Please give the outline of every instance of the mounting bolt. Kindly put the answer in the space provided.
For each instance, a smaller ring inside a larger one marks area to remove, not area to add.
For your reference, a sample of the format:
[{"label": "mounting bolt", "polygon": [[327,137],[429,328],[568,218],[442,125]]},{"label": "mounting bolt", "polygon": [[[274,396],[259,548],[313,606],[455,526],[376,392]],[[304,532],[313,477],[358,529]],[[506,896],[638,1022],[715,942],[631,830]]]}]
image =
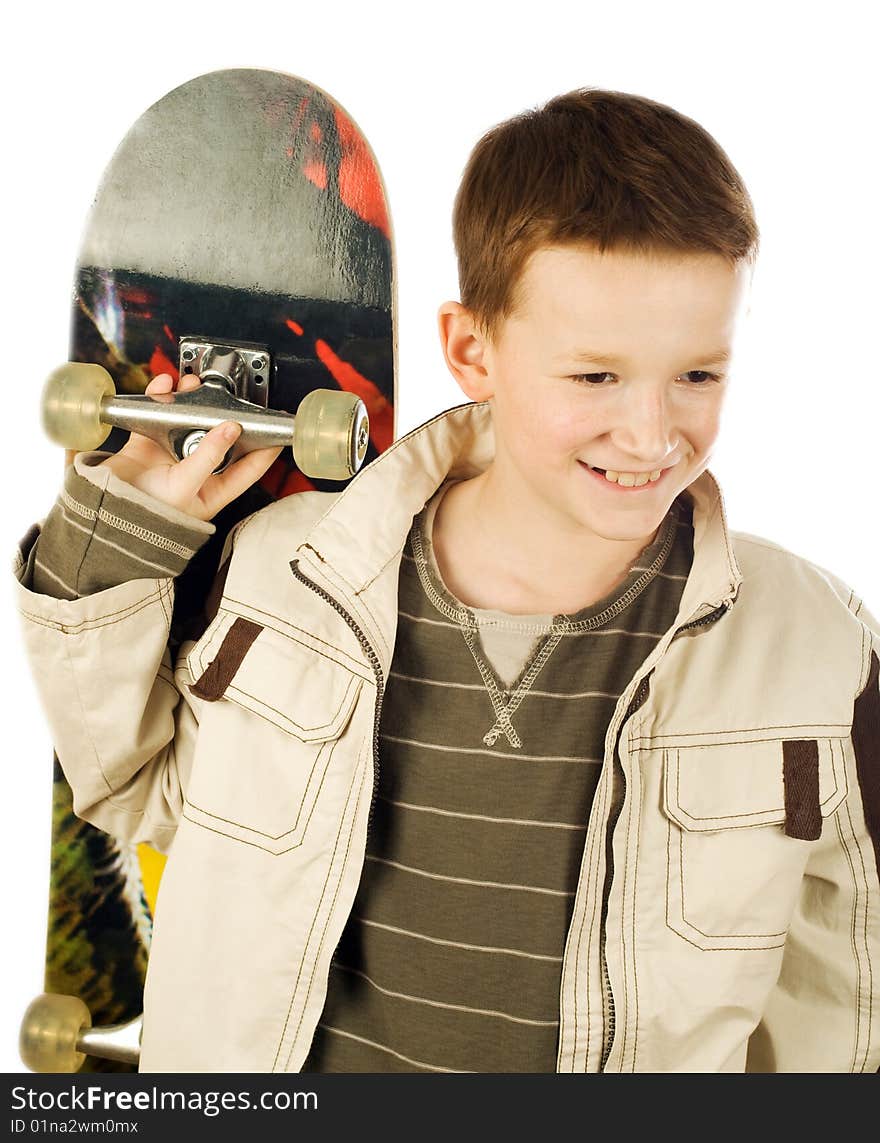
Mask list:
[{"label": "mounting bolt", "polygon": [[182,453],[184,458],[190,456],[196,450],[202,439],[207,435],[205,430],[197,430],[187,435],[182,446]]}]

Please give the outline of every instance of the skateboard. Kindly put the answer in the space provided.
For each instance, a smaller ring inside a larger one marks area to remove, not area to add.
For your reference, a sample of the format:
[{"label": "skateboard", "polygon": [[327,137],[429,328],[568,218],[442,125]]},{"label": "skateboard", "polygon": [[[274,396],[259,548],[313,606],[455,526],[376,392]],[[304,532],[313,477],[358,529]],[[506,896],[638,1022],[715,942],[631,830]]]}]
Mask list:
[{"label": "skateboard", "polygon": [[[129,130],[105,170],[85,229],[75,273],[68,365],[46,386],[44,425],[71,450],[120,447],[141,414],[170,451],[182,456],[217,419],[240,419],[244,430],[236,446],[291,442],[258,483],[214,518],[218,529],[177,581],[171,641],[198,633],[203,604],[227,533],[240,519],[277,498],[308,489],[331,490],[390,445],[395,433],[395,288],[390,217],[381,175],[368,143],[344,109],[326,93],[301,78],[264,69],[215,71],[183,83],[148,109]],[[73,815],[71,790],[54,758],[50,889],[44,994],[31,1004],[21,1025],[20,1052],[32,1071],[136,1071],[141,1007],[156,893],[165,859],[148,848],[120,842]],[[189,401],[159,425],[156,403],[142,394],[151,377],[159,373],[195,373],[205,382],[197,392],[222,410],[212,421]],[[265,424],[282,435],[270,441]],[[308,417],[300,411],[318,399]]]}]

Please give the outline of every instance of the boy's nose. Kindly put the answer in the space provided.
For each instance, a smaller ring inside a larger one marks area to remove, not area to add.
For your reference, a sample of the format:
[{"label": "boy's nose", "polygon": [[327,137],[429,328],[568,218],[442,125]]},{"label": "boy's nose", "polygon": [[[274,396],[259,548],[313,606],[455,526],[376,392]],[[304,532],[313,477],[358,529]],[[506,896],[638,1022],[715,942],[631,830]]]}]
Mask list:
[{"label": "boy's nose", "polygon": [[633,393],[630,400],[622,404],[617,424],[611,435],[620,454],[629,458],[641,468],[653,465],[661,466],[675,448],[665,395],[662,391],[643,392]]}]

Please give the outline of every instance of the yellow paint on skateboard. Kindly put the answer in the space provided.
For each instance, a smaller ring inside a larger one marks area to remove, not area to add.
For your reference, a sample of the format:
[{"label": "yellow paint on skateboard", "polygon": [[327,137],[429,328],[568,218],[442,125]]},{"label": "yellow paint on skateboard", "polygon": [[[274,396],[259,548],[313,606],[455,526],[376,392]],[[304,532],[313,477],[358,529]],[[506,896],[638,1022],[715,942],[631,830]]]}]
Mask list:
[{"label": "yellow paint on skateboard", "polygon": [[148,903],[151,915],[155,916],[156,901],[160,879],[167,858],[145,843],[139,843],[137,849],[144,891]]}]

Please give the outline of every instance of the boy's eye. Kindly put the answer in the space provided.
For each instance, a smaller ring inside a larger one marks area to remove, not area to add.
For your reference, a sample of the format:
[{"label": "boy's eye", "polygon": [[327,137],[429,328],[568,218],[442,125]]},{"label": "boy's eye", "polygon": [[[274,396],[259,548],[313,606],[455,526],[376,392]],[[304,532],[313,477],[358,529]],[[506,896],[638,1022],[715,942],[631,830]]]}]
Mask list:
[{"label": "boy's eye", "polygon": [[[575,374],[571,379],[589,386],[597,386],[602,384],[605,378],[616,376],[608,372],[600,373],[593,373]],[[710,372],[699,370],[692,370],[679,376],[695,378],[692,383],[698,387],[719,380],[719,376]]]},{"label": "boy's eye", "polygon": [[573,380],[589,385],[595,385],[600,384],[604,378],[613,376],[613,374],[607,373],[587,373],[585,374],[577,374],[573,376]]},{"label": "boy's eye", "polygon": [[705,383],[719,380],[718,375],[705,371],[695,370],[681,375],[685,377],[697,375],[701,380],[695,383],[700,384],[705,384]]}]

